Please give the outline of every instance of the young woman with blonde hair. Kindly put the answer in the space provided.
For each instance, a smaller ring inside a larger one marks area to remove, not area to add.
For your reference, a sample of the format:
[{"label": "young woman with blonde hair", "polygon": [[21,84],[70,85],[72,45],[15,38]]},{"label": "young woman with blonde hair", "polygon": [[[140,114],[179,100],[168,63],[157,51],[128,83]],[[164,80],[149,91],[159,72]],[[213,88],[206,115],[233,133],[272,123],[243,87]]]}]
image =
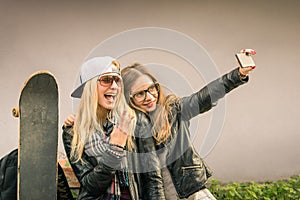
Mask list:
[{"label": "young woman with blonde hair", "polygon": [[124,200],[139,199],[136,183],[133,176],[128,170],[125,148],[132,149],[132,144],[131,135],[134,130],[136,121],[135,116],[125,101],[123,93],[123,85],[121,76],[119,63],[113,58],[107,56],[105,57],[96,57],[86,61],[82,66],[80,75],[81,85],[73,92],[71,96],[77,98],[81,98],[73,128],[64,124],[63,133],[63,141],[66,152],[76,176],[79,180],[81,185],[78,199],[103,199],[107,200],[118,199]]}]

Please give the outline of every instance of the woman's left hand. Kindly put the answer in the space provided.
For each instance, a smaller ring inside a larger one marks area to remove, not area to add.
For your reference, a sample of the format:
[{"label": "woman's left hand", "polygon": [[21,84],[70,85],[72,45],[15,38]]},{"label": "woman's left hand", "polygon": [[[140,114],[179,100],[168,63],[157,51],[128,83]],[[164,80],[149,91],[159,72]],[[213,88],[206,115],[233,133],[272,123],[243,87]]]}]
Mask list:
[{"label": "woman's left hand", "polygon": [[[247,76],[250,72],[256,68],[256,66],[252,66],[248,67],[243,67],[245,68],[239,67],[239,73],[243,76]],[[248,55],[249,56],[257,54],[255,53],[257,52],[252,49],[243,49],[239,52],[242,53],[244,53]]]},{"label": "woman's left hand", "polygon": [[239,73],[243,76],[247,76],[250,72],[256,68],[256,66],[253,66],[249,67],[244,67],[246,68],[239,67]]}]

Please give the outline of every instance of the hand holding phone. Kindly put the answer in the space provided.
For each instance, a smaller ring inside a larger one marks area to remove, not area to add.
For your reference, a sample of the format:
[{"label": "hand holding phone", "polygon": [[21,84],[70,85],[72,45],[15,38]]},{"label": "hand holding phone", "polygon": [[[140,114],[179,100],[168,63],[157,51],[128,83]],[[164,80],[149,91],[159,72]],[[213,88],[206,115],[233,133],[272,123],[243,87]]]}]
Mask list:
[{"label": "hand holding phone", "polygon": [[239,63],[242,68],[250,67],[255,68],[255,66],[256,66],[254,61],[251,55],[255,55],[257,53],[252,49],[244,49],[240,51],[240,53],[235,54],[236,57]]}]

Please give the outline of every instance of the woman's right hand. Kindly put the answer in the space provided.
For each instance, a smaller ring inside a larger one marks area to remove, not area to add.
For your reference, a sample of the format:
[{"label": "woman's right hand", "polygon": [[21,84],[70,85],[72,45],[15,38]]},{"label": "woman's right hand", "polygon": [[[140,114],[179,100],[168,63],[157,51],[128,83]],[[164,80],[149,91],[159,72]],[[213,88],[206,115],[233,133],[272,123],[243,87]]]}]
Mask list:
[{"label": "woman's right hand", "polygon": [[120,119],[120,122],[117,127],[116,126],[111,134],[110,139],[110,143],[116,145],[123,147],[125,146],[128,135],[128,128],[131,121],[134,117],[131,113],[127,111],[123,111],[122,115]]},{"label": "woman's right hand", "polygon": [[74,114],[70,114],[69,117],[68,115],[64,122],[64,127],[73,126],[74,124],[75,119],[75,115]]}]

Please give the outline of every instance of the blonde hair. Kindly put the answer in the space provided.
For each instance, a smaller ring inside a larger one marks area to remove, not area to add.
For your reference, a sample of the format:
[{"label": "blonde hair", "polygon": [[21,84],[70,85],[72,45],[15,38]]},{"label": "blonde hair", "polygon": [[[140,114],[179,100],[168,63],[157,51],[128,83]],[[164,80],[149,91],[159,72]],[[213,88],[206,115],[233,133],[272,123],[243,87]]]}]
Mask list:
[{"label": "blonde hair", "polygon": [[[165,96],[163,89],[159,84],[158,88],[159,92],[157,103],[160,107],[155,111],[154,116],[154,123],[152,129],[152,133],[158,145],[159,144],[166,141],[171,135],[171,120],[173,120],[172,111],[172,105],[178,102],[179,98],[173,94]],[[124,84],[124,93],[126,100],[131,107],[141,111],[146,112],[139,107],[135,105],[130,96],[131,92],[131,89],[138,77],[145,75],[149,77],[154,83],[158,82],[156,78],[142,65],[138,63],[134,63],[134,64],[123,69],[121,72]]]},{"label": "blonde hair", "polygon": [[[106,120],[111,116],[119,123],[121,117],[124,110],[126,110],[133,115],[135,114],[128,105],[125,100],[123,93],[124,89],[122,85],[118,94],[116,97],[115,105],[112,110],[107,110],[101,106],[98,102],[98,95],[97,84],[98,76],[86,82],[81,98],[81,100],[77,112],[74,125],[74,131],[72,143],[71,148],[71,159],[74,161],[81,161],[84,149],[84,145],[89,138],[94,134],[96,130],[103,133],[103,126]],[[135,128],[136,120],[135,115],[130,123],[129,128],[127,143],[127,147],[130,151],[133,147],[132,136]]]}]

